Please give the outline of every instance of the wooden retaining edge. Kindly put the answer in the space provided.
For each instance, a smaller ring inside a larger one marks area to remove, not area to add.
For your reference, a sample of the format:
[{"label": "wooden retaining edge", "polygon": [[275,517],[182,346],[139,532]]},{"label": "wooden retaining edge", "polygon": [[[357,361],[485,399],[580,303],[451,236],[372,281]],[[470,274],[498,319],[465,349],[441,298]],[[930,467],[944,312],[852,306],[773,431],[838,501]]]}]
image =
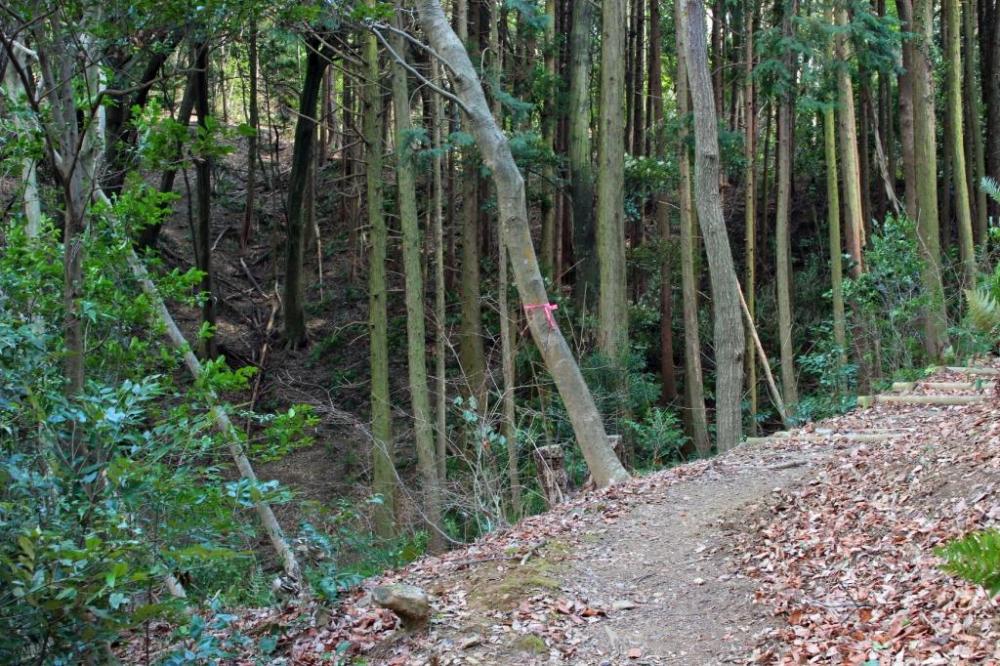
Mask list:
[{"label": "wooden retaining edge", "polygon": [[884,394],[872,396],[857,396],[857,405],[862,408],[868,408],[880,403],[886,403],[910,405],[935,405],[952,406],[974,404],[986,401],[983,395],[913,395]]}]

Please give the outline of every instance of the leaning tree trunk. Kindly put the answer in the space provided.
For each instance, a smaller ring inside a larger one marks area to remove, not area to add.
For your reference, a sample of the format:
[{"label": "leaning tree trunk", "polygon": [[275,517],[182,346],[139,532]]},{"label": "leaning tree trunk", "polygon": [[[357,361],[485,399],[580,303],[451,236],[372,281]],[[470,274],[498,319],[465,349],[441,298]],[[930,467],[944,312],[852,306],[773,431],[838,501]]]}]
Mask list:
[{"label": "leaning tree trunk", "polygon": [[327,62],[324,54],[320,52],[321,42],[317,36],[307,38],[307,54],[304,80],[300,96],[293,149],[291,173],[289,177],[284,298],[285,336],[288,344],[295,348],[305,342],[307,335],[305,326],[303,264],[306,209],[306,191],[310,176],[316,132],[316,115],[320,90]]},{"label": "leaning tree trunk", "polygon": [[418,4],[419,21],[431,45],[450,70],[450,79],[467,116],[469,125],[495,181],[505,243],[510,256],[515,280],[526,311],[530,330],[560,393],[584,456],[597,484],[602,486],[626,480],[629,476],[611,448],[601,418],[589,389],[555,320],[533,248],[528,220],[523,178],[513,159],[508,142],[492,115],[476,72],[461,41],[452,29],[437,0],[422,0]]},{"label": "leaning tree trunk", "polygon": [[716,111],[707,59],[703,0],[686,0],[684,46],[694,114],[695,142],[695,193],[698,215],[706,247],[712,288],[717,378],[716,404],[717,448],[720,452],[733,448],[740,442],[742,429],[741,412],[744,336],[740,288],[733,261],[726,229],[719,186],[719,149]]},{"label": "leaning tree trunk", "polygon": [[[429,547],[432,552],[439,552],[445,548],[441,523],[441,494],[436,463],[434,433],[427,380],[424,297],[424,285],[422,273],[422,245],[419,225],[412,149],[409,145],[411,130],[409,95],[406,69],[400,61],[393,64],[392,93],[396,130],[395,140],[397,195],[403,240],[407,334],[408,376],[414,423],[414,440],[420,477],[425,519],[430,526]],[[397,58],[405,58],[406,46],[401,35],[394,33],[392,42]]]}]

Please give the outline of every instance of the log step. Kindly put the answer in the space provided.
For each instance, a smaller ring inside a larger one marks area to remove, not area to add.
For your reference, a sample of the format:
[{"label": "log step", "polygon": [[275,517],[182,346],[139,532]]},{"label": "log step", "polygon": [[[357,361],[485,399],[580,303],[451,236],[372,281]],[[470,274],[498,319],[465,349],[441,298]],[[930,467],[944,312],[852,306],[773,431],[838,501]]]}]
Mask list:
[{"label": "log step", "polygon": [[992,376],[996,377],[1000,375],[1000,369],[987,367],[961,366],[948,366],[946,369],[953,372],[959,372],[971,375]]},{"label": "log step", "polygon": [[894,392],[904,392],[913,390],[918,387],[934,390],[977,390],[981,388],[981,383],[973,382],[895,382],[890,389]]},{"label": "log step", "polygon": [[870,407],[878,403],[886,403],[910,405],[965,405],[983,402],[986,398],[981,395],[912,395],[885,394],[873,396],[858,396],[857,401],[858,406],[862,408]]},{"label": "log step", "polygon": [[900,432],[849,432],[839,433],[835,432],[827,433],[791,433],[786,430],[762,437],[749,437],[744,441],[748,444],[759,444],[781,440],[793,439],[797,440],[818,441],[835,438],[858,442],[877,442],[904,436],[908,433]]}]

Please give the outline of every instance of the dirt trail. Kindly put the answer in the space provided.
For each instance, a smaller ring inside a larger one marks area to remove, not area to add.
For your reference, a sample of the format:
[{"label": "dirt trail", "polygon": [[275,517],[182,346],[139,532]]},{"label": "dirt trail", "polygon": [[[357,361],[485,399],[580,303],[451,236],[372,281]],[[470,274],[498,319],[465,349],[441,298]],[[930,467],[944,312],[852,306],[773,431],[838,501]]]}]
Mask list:
[{"label": "dirt trail", "polygon": [[[320,656],[345,643],[367,664],[587,664],[706,665],[730,663],[797,664],[1000,664],[1000,607],[981,590],[940,573],[933,548],[970,529],[1000,524],[1000,421],[990,377],[960,390],[983,401],[960,406],[882,404],[804,427],[790,435],[747,444],[709,461],[695,462],[566,502],[548,513],[523,520],[517,527],[438,558],[427,557],[369,584],[408,582],[431,592],[435,613],[429,628],[404,634],[389,611],[375,608],[363,589],[346,601],[330,620],[290,639],[290,664],[325,663]],[[932,380],[953,382],[969,378],[942,370]]]},{"label": "dirt trail", "polygon": [[589,626],[579,656],[588,663],[622,663],[637,654],[637,664],[707,664],[737,661],[750,651],[750,639],[768,625],[751,603],[754,587],[746,578],[733,574],[735,565],[724,552],[732,531],[749,505],[798,480],[834,451],[822,450],[805,462],[781,469],[781,463],[767,462],[768,453],[757,457],[730,456],[716,462],[703,476],[671,486],[653,501],[636,507],[629,515],[608,528],[587,531],[566,582],[584,594],[593,589],[590,602],[611,610],[607,621]]}]

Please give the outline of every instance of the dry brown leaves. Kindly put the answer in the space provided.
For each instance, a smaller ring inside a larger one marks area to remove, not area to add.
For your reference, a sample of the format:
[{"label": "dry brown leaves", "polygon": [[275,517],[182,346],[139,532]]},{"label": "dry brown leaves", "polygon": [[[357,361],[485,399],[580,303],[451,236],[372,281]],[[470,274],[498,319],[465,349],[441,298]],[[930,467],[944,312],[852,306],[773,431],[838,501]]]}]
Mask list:
[{"label": "dry brown leaves", "polygon": [[828,464],[811,483],[782,492],[738,542],[745,572],[760,581],[757,600],[785,619],[786,625],[764,639],[752,658],[753,663],[782,664],[1000,664],[1000,628],[997,604],[984,591],[940,572],[934,549],[956,536],[1000,522],[997,482],[1000,469],[1000,412],[992,405],[952,408],[883,407],[842,418],[856,428],[864,420],[886,427],[907,428],[911,436],[855,448],[840,460]]}]

